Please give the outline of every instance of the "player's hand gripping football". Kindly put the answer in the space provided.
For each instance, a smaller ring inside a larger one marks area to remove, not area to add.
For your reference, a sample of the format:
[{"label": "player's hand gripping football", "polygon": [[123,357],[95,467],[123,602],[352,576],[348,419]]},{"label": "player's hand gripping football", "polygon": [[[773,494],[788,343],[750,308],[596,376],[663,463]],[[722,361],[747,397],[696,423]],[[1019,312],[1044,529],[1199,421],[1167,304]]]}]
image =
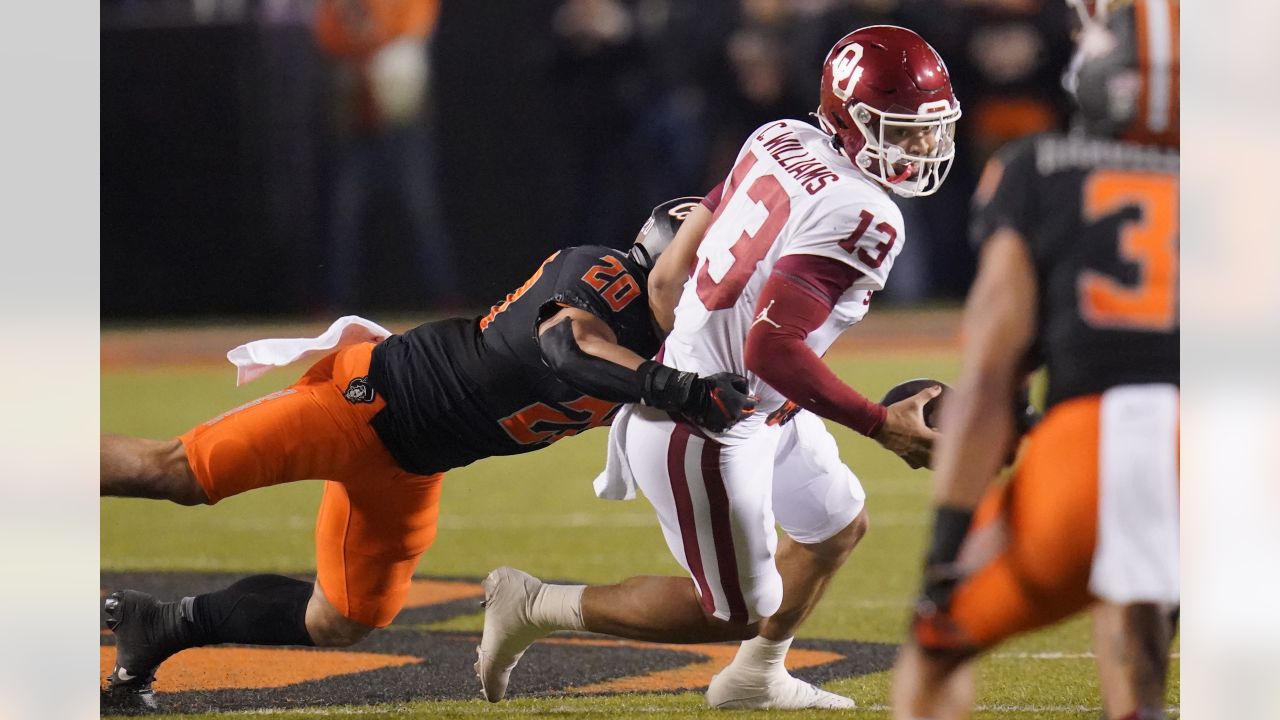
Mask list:
[{"label": "player's hand gripping football", "polygon": [[748,393],[748,381],[742,376],[727,371],[708,376],[695,378],[689,396],[681,411],[691,421],[713,432],[724,432],[755,412],[757,397]]},{"label": "player's hand gripping football", "polygon": [[884,447],[903,458],[911,468],[931,467],[934,442],[941,436],[927,424],[925,418],[925,406],[944,391],[941,384],[928,387],[905,399],[887,406],[888,413],[882,426],[872,437]]}]

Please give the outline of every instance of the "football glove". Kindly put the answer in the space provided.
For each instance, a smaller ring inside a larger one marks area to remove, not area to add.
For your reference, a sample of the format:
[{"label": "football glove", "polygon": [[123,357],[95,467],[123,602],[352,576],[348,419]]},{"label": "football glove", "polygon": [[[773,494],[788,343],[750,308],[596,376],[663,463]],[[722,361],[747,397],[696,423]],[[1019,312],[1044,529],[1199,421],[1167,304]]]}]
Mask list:
[{"label": "football glove", "polygon": [[713,432],[723,432],[755,412],[757,397],[748,393],[748,383],[745,378],[734,373],[722,372],[704,378],[700,377],[695,380],[691,389],[690,396],[681,411],[689,420]]},{"label": "football glove", "polygon": [[927,617],[947,611],[956,587],[964,575],[957,561],[959,551],[968,532],[973,516],[973,510],[944,506],[939,506],[936,510],[931,547],[926,558],[923,586],[916,610],[918,616]]},{"label": "football glove", "polygon": [[747,379],[733,373],[720,373],[706,377],[700,377],[694,373],[680,371],[653,361],[646,361],[638,370],[643,379],[642,401],[647,405],[671,412],[679,413],[692,422],[714,432],[723,432],[755,411],[756,398],[748,393]]}]

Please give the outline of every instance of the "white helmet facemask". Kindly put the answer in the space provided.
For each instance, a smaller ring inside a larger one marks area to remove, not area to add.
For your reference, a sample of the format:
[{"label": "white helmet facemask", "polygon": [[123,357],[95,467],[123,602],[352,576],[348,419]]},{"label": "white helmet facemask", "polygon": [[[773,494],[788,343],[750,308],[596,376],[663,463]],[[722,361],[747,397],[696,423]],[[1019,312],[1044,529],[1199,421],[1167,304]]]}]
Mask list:
[{"label": "white helmet facemask", "polygon": [[[860,102],[852,108],[850,114],[865,140],[864,146],[853,159],[855,166],[871,179],[900,196],[913,197],[931,195],[939,189],[949,173],[955,154],[955,128],[961,112],[958,102],[953,108],[946,100],[921,106],[919,113],[887,113]],[[911,154],[898,145],[886,140],[887,128],[906,128],[918,133],[922,128],[932,141],[932,150],[926,155]]]}]

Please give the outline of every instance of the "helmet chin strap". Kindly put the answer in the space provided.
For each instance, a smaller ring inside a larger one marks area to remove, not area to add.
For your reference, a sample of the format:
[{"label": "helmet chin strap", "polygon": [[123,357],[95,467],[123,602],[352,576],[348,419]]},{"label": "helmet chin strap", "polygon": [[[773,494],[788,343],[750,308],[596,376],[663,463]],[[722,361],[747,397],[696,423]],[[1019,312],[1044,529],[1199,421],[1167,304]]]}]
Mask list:
[{"label": "helmet chin strap", "polygon": [[[890,145],[885,149],[884,156],[884,161],[890,169],[895,168],[900,162],[904,152],[901,148],[896,145]],[[914,169],[914,163],[908,162],[903,170],[898,174],[887,178],[888,182],[895,184],[899,183],[908,178]]]},{"label": "helmet chin strap", "polygon": [[[901,159],[904,153],[902,149],[894,145],[889,145],[881,159],[885,167],[894,168]],[[891,184],[898,184],[909,178],[915,170],[915,162],[909,162],[902,171],[895,175],[885,177],[884,180]],[[863,170],[869,170],[873,163],[873,159],[868,152],[866,147],[858,153],[856,162]]]},{"label": "helmet chin strap", "polygon": [[887,178],[889,183],[897,184],[909,178],[912,174],[915,168],[915,163],[908,163],[903,171],[897,175]]}]

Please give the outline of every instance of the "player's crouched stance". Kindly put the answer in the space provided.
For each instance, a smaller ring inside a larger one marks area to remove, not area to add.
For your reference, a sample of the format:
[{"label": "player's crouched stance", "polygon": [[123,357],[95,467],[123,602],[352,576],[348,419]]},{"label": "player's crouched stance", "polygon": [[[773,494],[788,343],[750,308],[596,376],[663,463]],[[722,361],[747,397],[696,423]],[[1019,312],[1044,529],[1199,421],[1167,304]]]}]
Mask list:
[{"label": "player's crouched stance", "polygon": [[[978,273],[965,306],[962,373],[944,408],[935,482],[936,514],[921,598],[893,674],[893,709],[896,720],[950,720],[969,717],[975,696],[975,657],[1009,638],[1052,624],[1085,610],[1090,611],[1104,714],[1109,720],[1161,720],[1173,627],[1167,610],[1179,602],[1179,532],[1178,109],[1177,0],[1147,0],[1126,5],[1078,1],[1083,27],[1066,81],[1079,107],[1078,133],[1047,133],[1013,142],[992,158],[974,199],[972,239],[981,246]],[[1027,437],[1008,483],[993,486],[1015,425],[1010,402],[1029,365],[1048,367],[1047,411]],[[1146,239],[1141,254],[1132,248],[1138,234]]]},{"label": "player's crouched stance", "polygon": [[[132,589],[113,593],[102,602],[107,624],[116,638],[116,664],[108,680],[108,697],[126,703],[153,704],[152,682],[159,664],[185,648],[222,643],[340,647],[350,645],[392,622],[407,597],[414,568],[435,537],[443,472],[489,456],[526,453],[610,421],[623,403],[642,403],[710,432],[723,432],[753,413],[756,401],[738,374],[684,372],[651,360],[661,343],[644,289],[649,270],[672,239],[684,215],[672,210],[690,203],[684,198],[657,207],[629,252],[598,246],[571,247],[550,256],[527,282],[481,318],[456,318],[430,323],[380,341],[340,342],[293,385],[223,414],[168,442],[104,434],[101,439],[101,494],[169,500],[184,505],[208,504],[257,488],[312,478],[326,481],[316,527],[317,576],[314,583],[276,575],[254,575],[215,592],[164,602]],[[325,335],[313,340],[270,341],[258,348],[294,347],[300,354],[333,347]],[[330,332],[346,337],[344,319]]]}]

